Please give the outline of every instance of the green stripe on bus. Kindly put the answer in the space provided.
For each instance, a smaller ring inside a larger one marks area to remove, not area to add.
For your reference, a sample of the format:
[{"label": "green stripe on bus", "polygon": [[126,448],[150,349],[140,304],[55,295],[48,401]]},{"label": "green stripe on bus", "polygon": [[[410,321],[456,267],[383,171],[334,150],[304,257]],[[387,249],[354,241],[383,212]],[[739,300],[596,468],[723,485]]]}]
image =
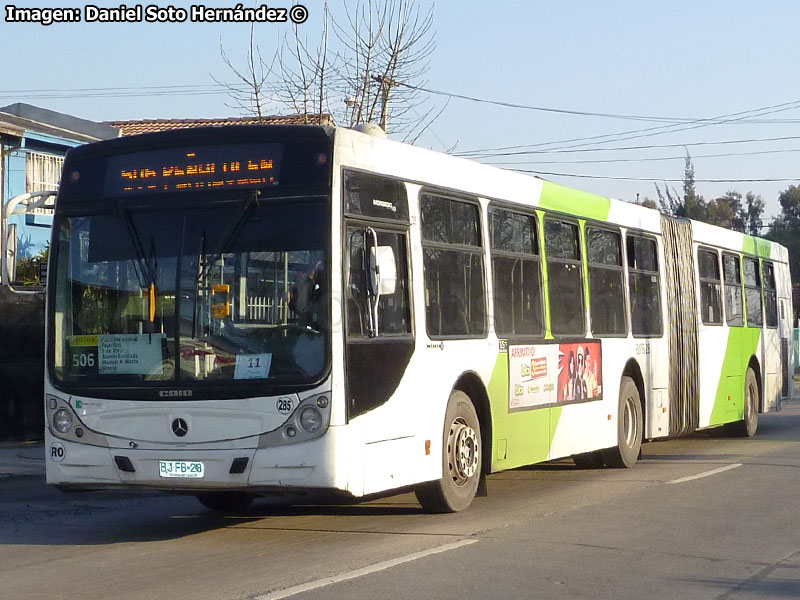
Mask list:
[{"label": "green stripe on bus", "polygon": [[744,417],[744,387],[747,368],[750,358],[756,353],[761,333],[761,328],[737,327],[730,327],[728,335],[728,339],[719,380],[715,400],[710,419],[709,425],[719,425],[740,420]]},{"label": "green stripe on bus", "polygon": [[488,391],[492,416],[492,470],[508,469],[540,462],[547,461],[561,412],[563,407],[544,408],[509,412],[509,394],[508,353],[500,353],[497,358],[493,373],[489,382]]},{"label": "green stripe on bus", "polygon": [[[717,389],[715,400],[710,419],[709,425],[718,425],[741,420],[744,416],[744,387],[747,368],[751,356],[756,354],[762,328],[747,327],[746,308],[743,315],[745,323],[745,327],[730,327],[726,349]],[[764,258],[770,258],[772,246],[770,241],[744,234],[742,252]],[[742,271],[741,276],[744,281],[743,261],[740,267]]]},{"label": "green stripe on bus", "polygon": [[758,238],[748,235],[744,235],[743,248],[744,253],[752,254],[764,258],[769,258],[771,255],[772,243],[768,240]]},{"label": "green stripe on bus", "polygon": [[582,217],[603,221],[607,221],[611,202],[609,198],[573,189],[544,180],[539,203],[540,208],[558,211]]}]

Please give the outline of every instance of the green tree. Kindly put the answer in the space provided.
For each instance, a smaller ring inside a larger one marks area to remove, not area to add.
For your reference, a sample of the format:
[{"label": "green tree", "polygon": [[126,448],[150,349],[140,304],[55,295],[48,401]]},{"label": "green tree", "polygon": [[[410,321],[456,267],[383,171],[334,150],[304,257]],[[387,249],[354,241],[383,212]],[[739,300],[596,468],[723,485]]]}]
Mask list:
[{"label": "green tree", "polygon": [[658,199],[658,203],[662,212],[668,214],[675,216],[685,216],[683,204],[677,191],[673,187],[671,191],[665,182],[663,192],[657,183],[653,182],[655,187]]},{"label": "green tree", "polygon": [[662,211],[677,217],[683,217],[703,221],[708,221],[708,206],[703,197],[696,192],[694,169],[690,154],[686,151],[683,185],[683,196],[681,197],[675,189],[670,190],[665,183],[663,193],[656,182],[656,189]]},{"label": "green tree", "polygon": [[745,232],[751,235],[761,235],[762,221],[762,217],[765,207],[765,203],[760,195],[756,195],[749,191],[745,197],[745,206],[741,209],[738,217],[743,224]]},{"label": "green tree", "polygon": [[713,199],[705,205],[705,218],[698,219],[714,225],[753,235],[762,235],[762,217],[765,206],[763,199],[752,192],[747,192],[745,196],[734,190],[730,190],[723,196]]},{"label": "green tree", "polygon": [[780,193],[779,199],[782,209],[782,216],[796,223],[800,223],[800,186],[790,185],[787,189]]},{"label": "green tree", "polygon": [[689,218],[704,221],[708,219],[708,208],[705,201],[702,196],[697,194],[695,186],[695,173],[693,163],[690,155],[687,149],[685,160],[685,165],[683,185],[683,201],[686,214]]},{"label": "green tree", "polygon": [[725,195],[714,199],[709,202],[707,206],[707,222],[714,225],[744,232],[744,223],[741,217],[742,209],[742,195],[735,191],[728,191]]},{"label": "green tree", "polygon": [[657,210],[659,207],[658,203],[646,196],[645,197],[639,204],[644,207],[648,208],[655,209]]}]

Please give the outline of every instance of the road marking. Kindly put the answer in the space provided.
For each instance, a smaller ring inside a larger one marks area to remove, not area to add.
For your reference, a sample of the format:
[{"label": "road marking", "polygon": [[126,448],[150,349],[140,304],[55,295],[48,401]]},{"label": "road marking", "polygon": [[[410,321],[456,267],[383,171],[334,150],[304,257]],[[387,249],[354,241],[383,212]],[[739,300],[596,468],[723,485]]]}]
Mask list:
[{"label": "road marking", "polygon": [[372,565],[306,583],[255,597],[253,600],[280,600],[304,592],[310,591],[344,581],[385,570],[399,565],[432,555],[444,552],[475,543],[478,539],[465,539],[459,541],[389,560],[380,562]]},{"label": "road marking", "polygon": [[699,473],[695,475],[685,477],[665,482],[668,484],[676,484],[685,482],[706,477],[730,470],[742,466],[742,463],[736,463]]}]

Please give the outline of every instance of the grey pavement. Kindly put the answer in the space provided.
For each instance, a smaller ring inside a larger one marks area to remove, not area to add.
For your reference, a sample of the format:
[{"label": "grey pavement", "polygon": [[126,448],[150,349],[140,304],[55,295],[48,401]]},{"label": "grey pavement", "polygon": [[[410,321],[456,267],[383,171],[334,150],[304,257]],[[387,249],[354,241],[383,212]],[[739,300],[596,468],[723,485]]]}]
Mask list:
[{"label": "grey pavement", "polygon": [[41,442],[34,443],[0,444],[0,482],[7,479],[17,477],[45,477],[44,448]]},{"label": "grey pavement", "polygon": [[707,433],[687,438],[644,445],[642,461],[633,469],[579,470],[568,460],[493,474],[487,478],[489,498],[477,498],[470,510],[452,515],[425,515],[411,493],[396,495],[351,505],[278,506],[258,500],[251,509],[222,516],[207,511],[192,497],[124,490],[66,494],[45,485],[42,477],[19,477],[0,483],[0,600],[109,600],[207,600],[265,600],[301,585],[324,584],[291,600],[371,600],[389,595],[394,600],[443,597],[554,600],[603,598],[629,600],[784,600],[800,598],[800,513],[796,509],[800,486],[800,402],[792,402],[780,413],[759,418],[759,435],[751,440]]}]

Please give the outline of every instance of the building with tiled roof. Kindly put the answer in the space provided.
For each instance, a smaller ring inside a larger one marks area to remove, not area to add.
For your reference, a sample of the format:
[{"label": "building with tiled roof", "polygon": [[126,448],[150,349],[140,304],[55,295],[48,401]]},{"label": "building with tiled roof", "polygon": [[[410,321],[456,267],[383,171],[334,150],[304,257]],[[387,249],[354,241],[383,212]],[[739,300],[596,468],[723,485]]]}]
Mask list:
[{"label": "building with tiled roof", "polygon": [[255,116],[214,118],[178,119],[153,119],[114,121],[108,121],[106,124],[119,129],[121,136],[128,136],[170,130],[212,126],[213,127],[233,125],[255,125],[259,124],[278,125],[311,124],[333,125],[331,114],[298,114],[296,115],[275,115],[259,117]]}]

